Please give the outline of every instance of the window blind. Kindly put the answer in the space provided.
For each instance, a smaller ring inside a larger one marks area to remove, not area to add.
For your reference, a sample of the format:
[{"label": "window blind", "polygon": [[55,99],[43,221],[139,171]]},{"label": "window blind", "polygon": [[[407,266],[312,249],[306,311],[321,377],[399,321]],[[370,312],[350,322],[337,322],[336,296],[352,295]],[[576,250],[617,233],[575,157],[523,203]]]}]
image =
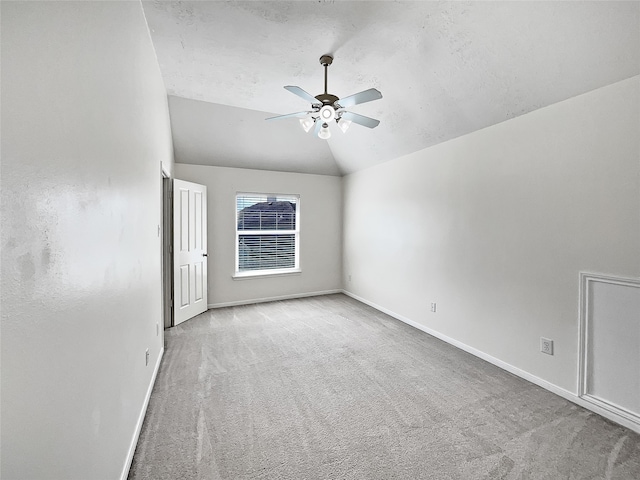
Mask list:
[{"label": "window blind", "polygon": [[237,226],[236,230],[237,244],[237,271],[242,272],[263,270],[267,271],[298,268],[298,227],[299,217],[298,213],[299,197],[290,195],[244,194],[239,193],[236,198]]}]

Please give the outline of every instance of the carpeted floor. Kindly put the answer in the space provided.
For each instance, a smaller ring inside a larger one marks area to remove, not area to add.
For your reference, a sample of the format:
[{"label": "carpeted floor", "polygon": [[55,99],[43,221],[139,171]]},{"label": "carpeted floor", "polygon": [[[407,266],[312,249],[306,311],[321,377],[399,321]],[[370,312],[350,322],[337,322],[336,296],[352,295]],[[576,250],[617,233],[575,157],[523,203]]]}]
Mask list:
[{"label": "carpeted floor", "polygon": [[128,479],[359,479],[580,479],[640,479],[640,436],[559,397],[343,295],[326,296],[212,310],[166,332],[167,349],[155,385]]}]

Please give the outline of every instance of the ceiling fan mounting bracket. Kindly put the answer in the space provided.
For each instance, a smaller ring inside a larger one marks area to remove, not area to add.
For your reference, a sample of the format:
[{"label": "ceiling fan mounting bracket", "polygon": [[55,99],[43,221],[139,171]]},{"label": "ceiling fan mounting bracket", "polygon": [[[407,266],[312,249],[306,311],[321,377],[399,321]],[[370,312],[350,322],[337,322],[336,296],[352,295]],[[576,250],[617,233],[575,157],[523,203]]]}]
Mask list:
[{"label": "ceiling fan mounting bracket", "polygon": [[324,66],[328,66],[332,64],[333,60],[333,57],[330,55],[324,55],[320,57],[320,64]]}]

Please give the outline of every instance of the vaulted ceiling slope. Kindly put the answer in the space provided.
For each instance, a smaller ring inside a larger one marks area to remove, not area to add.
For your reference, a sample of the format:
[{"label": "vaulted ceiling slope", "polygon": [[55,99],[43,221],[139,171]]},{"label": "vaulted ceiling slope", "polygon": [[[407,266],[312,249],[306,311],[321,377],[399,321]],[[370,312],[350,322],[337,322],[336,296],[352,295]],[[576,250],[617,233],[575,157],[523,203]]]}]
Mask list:
[{"label": "vaulted ceiling slope", "polygon": [[[362,169],[515,117],[568,98],[640,74],[640,2],[551,2],[305,1],[143,1],[143,5],[169,98],[177,162],[338,175]],[[353,107],[352,111],[382,120],[375,130],[353,125],[345,135],[335,127],[329,140],[323,140],[303,132],[296,118],[265,123],[265,117],[305,110],[310,106],[282,88],[286,85],[298,85],[313,95],[323,92],[323,71],[318,58],[327,52],[336,58],[329,70],[329,92],[342,97],[373,87],[382,91],[383,99]]]}]

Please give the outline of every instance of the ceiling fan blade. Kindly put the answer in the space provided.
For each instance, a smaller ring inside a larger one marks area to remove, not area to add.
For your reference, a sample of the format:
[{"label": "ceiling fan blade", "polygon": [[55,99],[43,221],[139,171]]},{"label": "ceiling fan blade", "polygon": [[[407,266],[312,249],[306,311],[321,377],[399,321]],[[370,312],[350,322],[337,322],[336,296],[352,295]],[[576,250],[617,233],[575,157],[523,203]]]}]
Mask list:
[{"label": "ceiling fan blade", "polygon": [[285,86],[284,88],[294,94],[300,97],[313,105],[322,104],[317,99],[307,92],[301,88],[297,86]]},{"label": "ceiling fan blade", "polygon": [[349,96],[348,96],[338,100],[337,103],[343,108],[347,108],[356,105],[383,98],[381,92],[374,88],[372,88]]},{"label": "ceiling fan blade", "polygon": [[374,128],[379,125],[380,121],[375,119],[354,113],[350,112],[345,112],[342,114],[342,118],[364,126],[370,128]]},{"label": "ceiling fan blade", "polygon": [[300,118],[304,117],[311,113],[314,113],[311,111],[302,111],[304,112],[299,112],[288,114],[271,117],[264,119],[267,120],[277,120],[285,118],[291,118],[295,117]]}]

